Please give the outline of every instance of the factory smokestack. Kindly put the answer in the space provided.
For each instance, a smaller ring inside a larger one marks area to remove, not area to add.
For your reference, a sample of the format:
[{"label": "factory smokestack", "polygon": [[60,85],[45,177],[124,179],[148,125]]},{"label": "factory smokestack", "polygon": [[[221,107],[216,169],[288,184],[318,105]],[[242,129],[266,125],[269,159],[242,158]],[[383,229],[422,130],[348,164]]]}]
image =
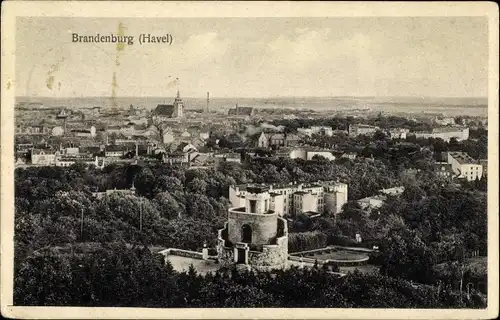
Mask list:
[{"label": "factory smokestack", "polygon": [[209,110],[209,92],[207,92],[207,96],[206,107],[206,111],[208,114]]}]

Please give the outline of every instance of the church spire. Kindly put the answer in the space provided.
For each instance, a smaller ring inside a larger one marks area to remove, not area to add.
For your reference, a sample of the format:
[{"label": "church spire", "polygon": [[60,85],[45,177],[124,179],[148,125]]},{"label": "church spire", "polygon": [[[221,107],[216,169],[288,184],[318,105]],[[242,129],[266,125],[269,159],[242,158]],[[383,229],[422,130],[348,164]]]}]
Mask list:
[{"label": "church spire", "polygon": [[176,96],[178,100],[180,97],[180,93],[178,88],[177,93],[177,95]]}]

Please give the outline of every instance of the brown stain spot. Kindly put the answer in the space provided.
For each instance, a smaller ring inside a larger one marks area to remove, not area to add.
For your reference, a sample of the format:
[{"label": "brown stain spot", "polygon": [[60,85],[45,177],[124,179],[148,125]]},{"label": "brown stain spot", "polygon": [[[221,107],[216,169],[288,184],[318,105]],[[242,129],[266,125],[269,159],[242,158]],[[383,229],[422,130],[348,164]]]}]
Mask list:
[{"label": "brown stain spot", "polygon": [[[117,107],[116,94],[116,90],[118,87],[116,75],[116,71],[113,72],[112,81],[112,90],[111,99],[112,105],[113,107]],[[117,42],[116,47],[115,66],[120,66],[119,57],[120,59],[120,52],[124,50],[126,44],[124,43],[118,43]],[[118,29],[117,34],[118,36],[123,37],[125,34],[125,27],[124,25],[121,21],[118,25]]]},{"label": "brown stain spot", "polygon": [[[118,33],[117,31],[118,36],[123,37],[124,35],[125,28],[123,24],[123,23],[120,22],[118,26]],[[117,43],[116,50],[119,51],[123,51],[125,47],[125,43]]]},{"label": "brown stain spot", "polygon": [[55,79],[56,78],[52,75],[49,75],[46,81],[46,85],[48,89],[52,90]]},{"label": "brown stain spot", "polygon": [[[66,57],[62,57],[61,59],[54,64],[50,66],[50,68],[47,74],[47,76],[46,85],[49,90],[52,90],[55,81],[54,72],[55,74],[58,70],[59,71],[61,64],[65,61]],[[59,88],[60,90],[60,86],[59,84]]]},{"label": "brown stain spot", "polygon": [[116,77],[116,72],[113,72],[112,83],[112,93],[111,97],[112,101],[112,105],[113,107],[117,107],[116,96],[116,88],[118,87]]},{"label": "brown stain spot", "polygon": [[12,85],[11,80],[8,80],[6,84],[6,89],[9,90],[10,89]]}]

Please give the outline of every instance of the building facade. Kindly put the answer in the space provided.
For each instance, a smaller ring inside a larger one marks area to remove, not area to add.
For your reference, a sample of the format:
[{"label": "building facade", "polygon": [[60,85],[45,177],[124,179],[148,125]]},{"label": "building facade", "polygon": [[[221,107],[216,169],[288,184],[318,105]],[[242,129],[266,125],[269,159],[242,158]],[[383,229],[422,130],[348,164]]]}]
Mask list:
[{"label": "building facade", "polygon": [[61,154],[57,151],[49,149],[32,149],[31,152],[31,162],[33,165],[48,166],[54,165],[57,157]]},{"label": "building facade", "polygon": [[320,156],[325,158],[330,161],[335,160],[335,157],[330,150],[313,150],[299,149],[295,149],[290,152],[289,157],[289,158],[294,159],[313,160],[314,156]]},{"label": "building facade", "polygon": [[[341,212],[343,206],[348,200],[348,186],[344,183],[329,181],[324,182],[320,181],[313,184],[296,184],[292,183],[283,185],[272,184],[266,185],[271,196],[271,206],[274,211],[284,216],[292,216],[303,213],[307,213],[330,214],[335,215]],[[247,185],[239,185],[237,186],[230,186],[229,191],[229,198],[233,207],[243,206],[245,202],[247,191]]]},{"label": "building facade", "polygon": [[245,197],[241,204],[228,210],[228,219],[223,229],[218,230],[217,249],[218,262],[223,267],[229,267],[233,266],[262,271],[286,268],[288,257],[288,235],[287,222],[277,211],[273,210],[272,201],[273,196],[268,187],[249,185],[246,189]]},{"label": "building facade", "polygon": [[358,135],[365,134],[372,134],[376,132],[379,128],[373,126],[361,124],[356,124],[352,125],[349,125],[349,136],[353,136],[354,137]]},{"label": "building facade", "polygon": [[448,142],[454,137],[457,141],[467,140],[469,137],[469,128],[453,127],[441,127],[439,128],[435,128],[429,132],[417,132],[411,133],[417,138],[425,138],[423,139],[432,138],[440,138]]},{"label": "building facade", "polygon": [[454,173],[460,178],[464,178],[469,181],[473,181],[477,179],[481,180],[483,173],[483,166],[477,161],[464,152],[448,152],[448,162],[451,166]]}]

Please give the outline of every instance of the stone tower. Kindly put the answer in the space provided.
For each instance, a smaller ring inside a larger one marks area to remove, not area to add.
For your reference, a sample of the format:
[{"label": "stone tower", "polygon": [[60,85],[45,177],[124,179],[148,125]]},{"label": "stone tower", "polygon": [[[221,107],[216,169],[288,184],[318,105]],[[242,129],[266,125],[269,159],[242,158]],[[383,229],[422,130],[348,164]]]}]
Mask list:
[{"label": "stone tower", "polygon": [[221,266],[244,266],[258,270],[263,270],[282,269],[286,267],[288,256],[288,238],[287,221],[281,217],[279,213],[272,210],[272,197],[267,187],[263,186],[248,186],[245,195],[245,205],[241,207],[230,208],[228,211],[228,220],[225,224],[224,229],[219,230],[217,245],[218,259]]},{"label": "stone tower", "polygon": [[67,124],[66,126],[68,114],[66,113],[65,109],[61,109],[61,110],[57,116],[55,117],[58,119],[62,119],[63,121],[63,125],[64,135],[68,134],[67,133]]},{"label": "stone tower", "polygon": [[184,115],[184,105],[182,99],[180,98],[180,94],[179,90],[177,90],[177,94],[173,104],[174,108],[172,116],[174,118],[182,118]]}]

